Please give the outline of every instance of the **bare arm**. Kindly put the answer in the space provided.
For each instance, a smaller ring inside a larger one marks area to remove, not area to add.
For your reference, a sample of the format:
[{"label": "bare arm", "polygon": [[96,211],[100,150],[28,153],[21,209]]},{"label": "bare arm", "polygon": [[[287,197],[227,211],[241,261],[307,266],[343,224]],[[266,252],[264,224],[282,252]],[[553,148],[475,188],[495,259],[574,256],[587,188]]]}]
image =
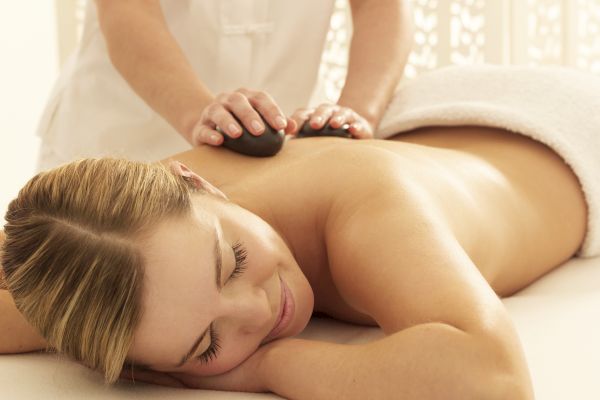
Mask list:
[{"label": "bare arm", "polygon": [[413,16],[407,0],[350,0],[351,9],[353,18],[353,35],[350,47],[348,72],[345,84],[337,104],[351,108],[370,122],[374,130],[377,126],[402,75],[412,46],[414,29],[412,20]]},{"label": "bare arm", "polygon": [[478,359],[490,357],[488,352],[494,347],[475,336],[447,324],[432,322],[411,327],[370,343],[358,345],[348,345],[300,339],[284,339],[266,355],[261,369],[267,389],[289,399],[326,399],[341,398],[350,400],[357,399],[400,399],[404,400],[445,399],[477,400],[532,399],[515,381],[511,376],[494,373],[497,369],[491,362]]},{"label": "bare arm", "polygon": [[[25,319],[16,307],[12,298],[8,290],[0,289],[0,354],[29,352],[42,349],[46,347],[45,341]],[[0,288],[4,288],[4,276],[0,267]],[[5,239],[5,233],[0,229],[0,249]]]},{"label": "bare arm", "polygon": [[386,193],[367,191],[371,199],[359,199],[363,207],[351,206],[328,225],[326,236],[329,260],[333,279],[339,292],[350,305],[374,318],[387,335],[384,339],[361,345],[345,345],[299,340],[284,341],[266,354],[262,368],[267,388],[285,397],[299,399],[325,399],[334,398],[357,399],[371,398],[386,399],[503,399],[528,400],[534,397],[524,356],[513,325],[503,305],[425,198],[416,199],[410,195],[388,189]]},{"label": "bare arm", "polygon": [[133,89],[147,104],[160,114],[190,143],[194,124],[199,120],[202,109],[215,99],[213,95],[196,74],[183,52],[168,28],[160,4],[159,0],[139,1],[96,0],[100,25],[108,46],[108,50],[112,63]]}]

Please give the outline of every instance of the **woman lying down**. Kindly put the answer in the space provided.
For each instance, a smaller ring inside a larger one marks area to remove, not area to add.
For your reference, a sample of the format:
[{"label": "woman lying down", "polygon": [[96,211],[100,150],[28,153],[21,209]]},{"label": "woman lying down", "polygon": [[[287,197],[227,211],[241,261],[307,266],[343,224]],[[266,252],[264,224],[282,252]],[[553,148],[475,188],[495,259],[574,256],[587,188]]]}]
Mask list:
[{"label": "woman lying down", "polygon": [[[9,207],[1,261],[6,283],[2,313],[3,353],[53,348],[102,373],[111,384],[121,376],[172,385],[221,390],[274,393],[292,399],[533,399],[533,390],[525,358],[514,327],[499,297],[513,294],[572,257],[598,255],[598,187],[589,184],[600,172],[592,151],[598,151],[600,122],[587,108],[599,107],[600,79],[568,70],[481,66],[440,69],[407,84],[390,107],[379,134],[388,140],[356,140],[328,137],[289,140],[277,156],[264,159],[245,157],[222,148],[200,147],[155,164],[102,158],[79,160],[42,173],[30,180]],[[381,327],[386,337],[365,344],[347,345],[294,338],[317,311],[343,321]]]}]

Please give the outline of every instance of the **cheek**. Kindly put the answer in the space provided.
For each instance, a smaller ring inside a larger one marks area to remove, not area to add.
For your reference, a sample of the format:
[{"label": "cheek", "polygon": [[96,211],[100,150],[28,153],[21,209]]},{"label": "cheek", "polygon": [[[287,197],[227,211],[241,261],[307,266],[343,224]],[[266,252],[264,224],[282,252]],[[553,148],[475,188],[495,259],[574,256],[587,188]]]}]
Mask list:
[{"label": "cheek", "polygon": [[281,255],[272,245],[272,244],[258,237],[253,237],[253,243],[248,243],[248,255],[251,267],[254,269],[256,274],[266,277],[273,275],[273,271],[279,262]]},{"label": "cheek", "polygon": [[249,224],[238,224],[232,227],[230,239],[232,243],[239,239],[243,243],[247,250],[247,259],[249,263],[249,272],[259,276],[264,275],[266,277],[273,274],[273,271],[277,264],[281,262],[283,256],[282,249],[283,242],[266,222],[251,216],[253,218],[241,219]]}]

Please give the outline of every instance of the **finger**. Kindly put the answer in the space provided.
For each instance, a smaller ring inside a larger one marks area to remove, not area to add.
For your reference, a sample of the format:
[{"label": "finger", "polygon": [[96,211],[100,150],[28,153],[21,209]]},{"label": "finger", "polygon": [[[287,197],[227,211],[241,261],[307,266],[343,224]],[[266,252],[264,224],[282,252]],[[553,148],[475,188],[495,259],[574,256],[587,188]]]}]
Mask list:
[{"label": "finger", "polygon": [[331,127],[336,129],[341,127],[345,123],[351,124],[355,122],[354,112],[349,109],[344,107],[340,107],[337,111],[333,112],[329,121],[329,124]]},{"label": "finger", "polygon": [[368,139],[373,138],[373,134],[370,128],[363,123],[359,121],[356,121],[350,125],[349,130],[352,136],[357,138],[360,139]]},{"label": "finger", "polygon": [[242,136],[242,129],[240,125],[229,110],[222,106],[218,106],[220,107],[215,107],[213,111],[209,115],[209,117],[213,123],[217,126],[222,133],[232,138],[236,138]]},{"label": "finger", "polygon": [[267,123],[272,127],[277,130],[285,129],[287,125],[287,120],[284,114],[274,100],[268,93],[262,92],[258,92],[253,96],[248,98],[248,100],[253,107],[262,115]]},{"label": "finger", "polygon": [[325,124],[326,124],[333,113],[337,110],[337,106],[329,104],[323,104],[318,107],[312,115],[310,119],[310,126],[314,129],[322,129]]},{"label": "finger", "polygon": [[207,144],[217,146],[221,144],[223,140],[221,133],[214,129],[204,123],[199,123],[195,128],[192,134],[192,145],[197,146],[203,144]]},{"label": "finger", "polygon": [[297,121],[293,119],[288,117],[287,120],[287,125],[284,131],[284,134],[289,135],[295,135],[299,129],[300,125]]},{"label": "finger", "polygon": [[257,111],[253,107],[246,96],[238,92],[231,95],[226,105],[228,109],[233,115],[239,119],[239,120],[250,133],[257,136],[263,133],[265,129],[262,119]]},{"label": "finger", "polygon": [[[295,129],[288,134],[296,135],[301,128],[304,124],[310,117],[315,110],[311,108],[302,108],[297,110],[292,114],[291,119],[296,125]],[[288,133],[287,131],[286,129],[286,133]]]}]

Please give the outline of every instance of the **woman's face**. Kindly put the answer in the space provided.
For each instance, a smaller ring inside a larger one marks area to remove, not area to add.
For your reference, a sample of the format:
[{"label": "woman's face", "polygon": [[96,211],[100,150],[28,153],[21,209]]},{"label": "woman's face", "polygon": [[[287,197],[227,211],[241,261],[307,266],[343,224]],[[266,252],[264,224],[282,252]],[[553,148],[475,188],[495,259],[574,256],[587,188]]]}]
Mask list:
[{"label": "woman's face", "polygon": [[[270,225],[256,215],[232,203],[209,194],[193,196],[193,212],[191,216],[161,222],[144,244],[145,268],[141,321],[135,331],[133,344],[127,357],[135,364],[144,364],[153,370],[185,372],[200,375],[213,375],[225,372],[240,364],[271,338],[267,338],[279,317],[284,281],[296,306],[289,325],[274,339],[296,335],[304,329],[311,317],[314,304],[314,295],[306,278],[283,240]],[[213,344],[218,336],[219,349],[210,358],[206,352]],[[219,258],[221,267],[220,276],[216,277]],[[208,329],[203,338],[195,347],[197,339]],[[217,288],[216,280],[220,280],[221,290]]]}]

